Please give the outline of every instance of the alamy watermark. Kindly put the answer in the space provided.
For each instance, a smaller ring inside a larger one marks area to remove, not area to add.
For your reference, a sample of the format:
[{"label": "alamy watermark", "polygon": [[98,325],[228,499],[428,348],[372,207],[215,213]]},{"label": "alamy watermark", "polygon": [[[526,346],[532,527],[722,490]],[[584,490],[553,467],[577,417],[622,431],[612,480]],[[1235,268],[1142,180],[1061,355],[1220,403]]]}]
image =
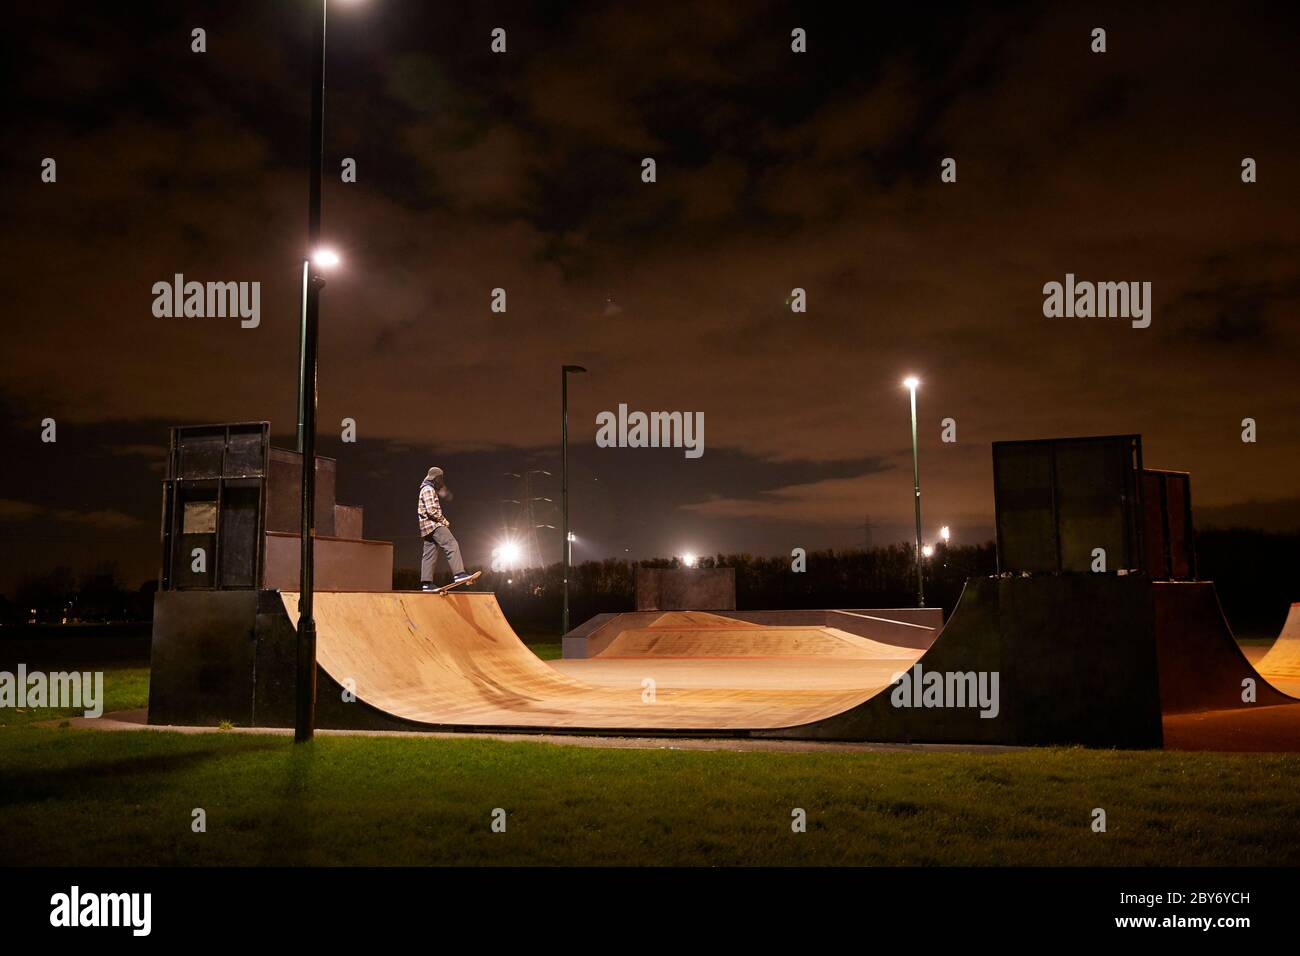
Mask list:
[{"label": "alamy watermark", "polygon": [[704,454],[704,412],[657,411],[651,412],[635,411],[629,412],[626,403],[620,403],[617,413],[605,410],[596,415],[596,445],[602,448],[685,448],[685,458],[698,459]]},{"label": "alamy watermark", "polygon": [[1129,318],[1133,328],[1147,328],[1151,325],[1152,285],[1150,281],[1106,282],[1076,281],[1074,273],[1066,273],[1065,282],[1050,281],[1043,286],[1043,316],[1050,318]]},{"label": "alamy watermark", "polygon": [[924,671],[919,661],[910,670],[897,673],[890,682],[895,685],[889,700],[895,708],[979,708],[981,718],[988,719],[996,718],[1000,712],[999,671],[962,672]]},{"label": "alamy watermark", "polygon": [[68,893],[56,893],[51,898],[50,926],[58,928],[95,927],[129,927],[135,937],[150,936],[151,928],[152,893],[143,892],[101,893],[83,892],[74,884]]},{"label": "alamy watermark", "polygon": [[160,318],[176,318],[187,317],[210,318],[240,317],[241,328],[257,328],[260,324],[260,281],[201,282],[185,280],[183,274],[176,273],[172,282],[160,281],[153,284],[153,316]]},{"label": "alamy watermark", "polygon": [[103,672],[52,672],[28,671],[26,665],[19,663],[16,672],[0,671],[0,708],[32,708],[81,709],[87,718],[99,718],[103,712]]}]

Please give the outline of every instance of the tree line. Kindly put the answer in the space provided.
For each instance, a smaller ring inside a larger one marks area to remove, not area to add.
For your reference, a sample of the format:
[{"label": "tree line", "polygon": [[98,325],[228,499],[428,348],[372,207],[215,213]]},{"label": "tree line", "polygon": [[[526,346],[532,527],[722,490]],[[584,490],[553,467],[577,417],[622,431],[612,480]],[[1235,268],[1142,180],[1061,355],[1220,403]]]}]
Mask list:
[{"label": "tree line", "polygon": [[[700,567],[726,567],[735,569],[737,607],[743,609],[859,608],[915,606],[917,585],[914,551],[907,543],[867,549],[809,551],[805,571],[794,571],[790,557],[724,553],[700,558]],[[1256,636],[1277,633],[1292,601],[1300,601],[1300,580],[1296,560],[1300,533],[1272,533],[1250,530],[1217,530],[1200,533],[1197,540],[1199,578],[1215,581],[1226,615],[1236,631]],[[114,564],[103,564],[78,574],[65,566],[24,577],[10,595],[0,596],[0,624],[150,621],[157,582],[152,579],[132,589],[124,585]],[[627,611],[635,607],[635,567],[678,568],[678,558],[632,561],[612,558],[580,562],[570,571],[570,620],[574,626],[599,613]],[[498,572],[486,571],[477,586],[495,592],[508,618],[517,626],[556,629],[561,614],[563,571],[559,562],[546,567]],[[923,561],[926,604],[951,612],[967,579],[996,573],[996,552],[992,541],[981,545],[937,546],[934,555]],[[418,569],[396,569],[393,586],[398,590],[419,588]]]}]

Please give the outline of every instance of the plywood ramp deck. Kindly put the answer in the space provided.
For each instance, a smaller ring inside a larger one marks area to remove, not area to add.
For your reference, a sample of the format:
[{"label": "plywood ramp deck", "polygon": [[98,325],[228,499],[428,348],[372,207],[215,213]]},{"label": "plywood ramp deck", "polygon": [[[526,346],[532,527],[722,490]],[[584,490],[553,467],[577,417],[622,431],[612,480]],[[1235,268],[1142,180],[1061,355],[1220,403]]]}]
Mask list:
[{"label": "plywood ramp deck", "polygon": [[923,653],[916,649],[881,643],[834,627],[818,626],[765,626],[719,618],[716,622],[689,624],[655,624],[623,631],[592,660],[627,658],[791,658],[795,659],[816,658],[913,661]]},{"label": "plywood ramp deck", "polygon": [[1258,661],[1257,668],[1264,676],[1289,681],[1300,681],[1300,603],[1293,603],[1290,608],[1289,613],[1279,637],[1265,655]]},{"label": "plywood ramp deck", "polygon": [[[317,592],[315,600],[319,664],[336,683],[354,687],[358,699],[399,719],[435,725],[477,727],[543,727],[601,730],[737,731],[791,727],[816,721],[856,706],[886,688],[889,679],[851,690],[742,689],[738,688],[657,688],[653,702],[644,702],[642,687],[598,687],[566,675],[542,662],[517,638],[492,594],[470,593],[438,595],[415,592]],[[281,598],[292,623],[298,624],[297,595],[286,591]]]}]

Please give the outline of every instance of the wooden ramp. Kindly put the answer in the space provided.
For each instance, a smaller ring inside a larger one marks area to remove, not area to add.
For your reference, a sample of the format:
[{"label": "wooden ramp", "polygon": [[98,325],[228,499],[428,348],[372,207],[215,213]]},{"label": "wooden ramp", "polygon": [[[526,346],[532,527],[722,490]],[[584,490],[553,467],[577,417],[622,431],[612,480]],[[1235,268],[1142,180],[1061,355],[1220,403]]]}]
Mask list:
[{"label": "wooden ramp", "polygon": [[[536,657],[516,636],[491,593],[470,593],[438,595],[415,592],[319,592],[315,596],[319,664],[326,675],[342,687],[354,687],[357,699],[397,719],[427,725],[474,728],[545,728],[575,730],[726,732],[793,727],[839,713],[873,696],[887,684],[892,673],[877,683],[852,690],[816,690],[711,688],[659,689],[649,699],[641,686],[623,688],[595,686],[560,673]],[[297,626],[297,594],[282,593],[283,608]]]},{"label": "wooden ramp", "polygon": [[[555,669],[534,656],[512,631],[492,593],[426,594],[417,592],[317,593],[315,607],[320,675],[317,706],[325,726],[373,726],[457,730],[521,730],[649,735],[722,735],[831,740],[1159,747],[1160,709],[1150,584],[1137,576],[1079,575],[1019,579],[979,578],[969,580],[956,609],[928,651],[890,647],[913,655],[912,660],[863,661],[806,656],[788,666],[862,673],[863,683],[856,687],[810,679],[801,686],[701,686],[698,679],[680,680],[648,697],[638,681],[596,685]],[[275,615],[290,633],[297,623],[297,594],[281,594]],[[664,625],[724,631],[732,625],[670,618]],[[928,690],[903,696],[889,684],[904,671],[913,687]],[[726,668],[729,662],[671,659],[675,667]],[[936,678],[950,699],[931,701],[930,691]],[[344,687],[352,689],[358,703],[338,703]],[[277,627],[269,618],[258,625],[270,635]],[[612,662],[625,668],[638,662],[625,659]],[[646,658],[650,671],[664,661]]]},{"label": "wooden ramp", "polygon": [[623,631],[593,659],[646,658],[779,659],[828,658],[862,660],[895,660],[910,663],[921,655],[919,650],[886,644],[831,627],[813,626],[765,626],[709,615],[718,619],[705,623],[671,621]]},{"label": "wooden ramp", "polygon": [[1262,675],[1289,681],[1300,680],[1300,603],[1293,603],[1281,633],[1271,648],[1255,665]]}]

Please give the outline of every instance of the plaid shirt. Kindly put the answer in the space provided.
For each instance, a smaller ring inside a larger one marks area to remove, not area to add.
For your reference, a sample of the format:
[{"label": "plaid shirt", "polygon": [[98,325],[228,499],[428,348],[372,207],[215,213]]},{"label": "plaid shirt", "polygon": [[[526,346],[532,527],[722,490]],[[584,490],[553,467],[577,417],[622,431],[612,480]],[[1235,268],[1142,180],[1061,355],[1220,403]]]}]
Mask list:
[{"label": "plaid shirt", "polygon": [[448,526],[449,522],[443,514],[438,496],[431,482],[427,480],[421,484],[417,512],[421,537],[426,537],[434,531],[437,526]]}]

